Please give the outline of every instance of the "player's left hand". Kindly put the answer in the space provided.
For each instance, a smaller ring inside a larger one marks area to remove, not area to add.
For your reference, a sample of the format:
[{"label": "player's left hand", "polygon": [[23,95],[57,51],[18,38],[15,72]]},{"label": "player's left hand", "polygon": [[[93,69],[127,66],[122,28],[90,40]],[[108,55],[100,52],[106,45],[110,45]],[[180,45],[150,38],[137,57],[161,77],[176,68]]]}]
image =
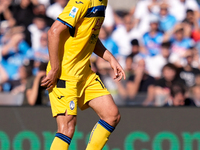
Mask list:
[{"label": "player's left hand", "polygon": [[42,86],[47,87],[46,91],[47,90],[48,90],[54,87],[56,83],[58,76],[58,71],[54,71],[50,70],[46,77],[43,79],[42,78],[41,85]]},{"label": "player's left hand", "polygon": [[112,68],[114,71],[114,78],[116,81],[120,81],[122,78],[123,76],[125,81],[126,77],[126,76],[124,71],[121,66],[114,57],[113,60],[112,58],[110,64]]}]

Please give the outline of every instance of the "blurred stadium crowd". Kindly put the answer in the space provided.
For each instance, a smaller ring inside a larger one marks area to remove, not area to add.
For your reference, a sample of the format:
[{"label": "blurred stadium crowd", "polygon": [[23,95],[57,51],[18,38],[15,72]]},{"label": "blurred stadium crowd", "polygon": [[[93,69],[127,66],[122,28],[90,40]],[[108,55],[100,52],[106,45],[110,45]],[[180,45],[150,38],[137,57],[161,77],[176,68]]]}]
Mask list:
[{"label": "blurred stadium crowd", "polygon": [[[105,46],[118,60],[125,70],[127,78],[120,82],[116,82],[112,79],[113,73],[109,63],[93,54],[91,58],[91,62],[92,70],[98,74],[114,98],[118,105],[166,106],[200,106],[200,14],[198,1],[194,0],[139,0],[136,5],[130,10],[113,10],[112,6],[108,5],[106,12],[106,18],[100,32],[99,37],[102,42]],[[23,92],[23,105],[49,105],[48,92],[40,85],[41,78],[45,75],[46,66],[49,60],[47,42],[47,32],[54,21],[61,12],[67,3],[67,0],[0,0],[0,94],[7,93],[14,96]]]}]

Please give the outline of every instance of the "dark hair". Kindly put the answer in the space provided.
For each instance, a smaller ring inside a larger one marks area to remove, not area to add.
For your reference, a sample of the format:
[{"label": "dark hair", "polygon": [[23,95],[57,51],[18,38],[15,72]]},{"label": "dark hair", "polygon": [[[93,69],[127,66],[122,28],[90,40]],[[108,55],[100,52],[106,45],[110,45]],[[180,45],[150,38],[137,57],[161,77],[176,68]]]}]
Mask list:
[{"label": "dark hair", "polygon": [[132,46],[136,45],[139,46],[139,43],[137,39],[133,39],[132,41],[131,39],[131,44]]},{"label": "dark hair", "polygon": [[186,12],[187,13],[193,13],[195,12],[191,9],[187,9]]},{"label": "dark hair", "polygon": [[39,15],[34,16],[34,19],[41,19],[45,21],[46,21],[46,19],[44,15],[39,14]]},{"label": "dark hair", "polygon": [[169,68],[173,70],[177,73],[177,67],[175,65],[171,63],[167,63],[162,69],[162,72],[165,68]]},{"label": "dark hair", "polygon": [[186,89],[184,85],[180,83],[175,83],[171,86],[170,91],[170,93],[172,97],[174,97],[178,94],[180,93],[184,95],[186,93]]},{"label": "dark hair", "polygon": [[133,59],[134,55],[132,53],[126,57],[126,60],[130,58]]},{"label": "dark hair", "polygon": [[183,32],[184,30],[185,29],[181,28],[177,30],[176,29],[175,33]]},{"label": "dark hair", "polygon": [[169,41],[165,42],[164,41],[161,45],[162,48],[165,48],[170,49],[171,47],[171,42]]}]

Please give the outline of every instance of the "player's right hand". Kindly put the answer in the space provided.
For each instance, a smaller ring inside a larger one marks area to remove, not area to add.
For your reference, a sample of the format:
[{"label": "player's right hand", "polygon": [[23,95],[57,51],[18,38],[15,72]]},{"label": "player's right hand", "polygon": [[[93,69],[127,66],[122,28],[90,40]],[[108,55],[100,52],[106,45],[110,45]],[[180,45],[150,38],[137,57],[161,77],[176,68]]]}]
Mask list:
[{"label": "player's right hand", "polygon": [[41,86],[43,86],[47,88],[46,90],[48,90],[54,87],[57,81],[58,75],[58,71],[54,71],[50,70],[46,77],[42,79],[41,84]]}]

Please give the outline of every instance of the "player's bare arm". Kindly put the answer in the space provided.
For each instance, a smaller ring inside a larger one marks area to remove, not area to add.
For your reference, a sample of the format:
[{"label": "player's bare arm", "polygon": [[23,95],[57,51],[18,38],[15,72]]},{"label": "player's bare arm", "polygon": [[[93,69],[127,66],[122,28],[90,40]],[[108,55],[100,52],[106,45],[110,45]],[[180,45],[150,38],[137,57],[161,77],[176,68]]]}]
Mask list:
[{"label": "player's bare arm", "polygon": [[123,76],[125,81],[126,77],[126,76],[124,71],[121,66],[116,59],[104,46],[98,38],[94,51],[95,55],[96,54],[100,57],[109,62],[111,66],[114,71],[115,76],[114,77],[115,80],[120,81],[122,78]]},{"label": "player's bare arm", "polygon": [[59,52],[59,48],[60,34],[69,27],[67,27],[67,26],[58,21],[55,21],[51,28],[49,29],[48,34],[48,45],[49,55],[51,67],[51,69],[45,78],[42,80],[41,85],[42,86],[46,86],[48,91],[50,89],[55,86],[55,84],[57,80],[59,74],[60,66],[60,61],[58,56]]}]

